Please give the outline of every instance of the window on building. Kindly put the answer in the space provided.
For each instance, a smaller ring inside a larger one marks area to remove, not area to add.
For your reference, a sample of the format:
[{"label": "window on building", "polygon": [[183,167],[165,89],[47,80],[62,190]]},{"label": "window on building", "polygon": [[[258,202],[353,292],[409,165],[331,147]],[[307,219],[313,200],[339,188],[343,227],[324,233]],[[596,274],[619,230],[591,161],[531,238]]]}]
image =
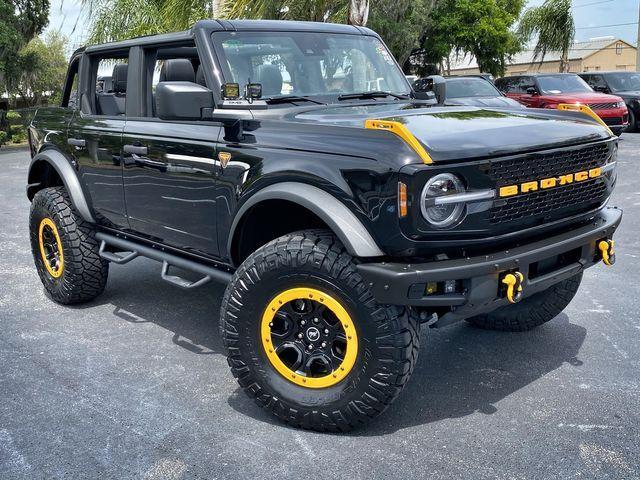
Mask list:
[{"label": "window on building", "polygon": [[615,50],[616,48],[616,55],[620,55],[622,54],[623,46],[622,42],[617,42],[616,45]]}]

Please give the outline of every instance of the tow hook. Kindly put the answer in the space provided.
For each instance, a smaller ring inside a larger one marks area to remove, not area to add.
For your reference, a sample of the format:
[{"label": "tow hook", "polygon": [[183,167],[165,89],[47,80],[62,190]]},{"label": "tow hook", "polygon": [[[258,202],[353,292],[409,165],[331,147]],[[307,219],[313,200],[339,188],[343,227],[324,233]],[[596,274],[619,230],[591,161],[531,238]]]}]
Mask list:
[{"label": "tow hook", "polygon": [[506,290],[505,295],[509,302],[513,304],[518,302],[522,297],[523,288],[522,285],[524,278],[523,273],[517,271],[507,273],[503,276],[501,280],[501,284],[505,286]]},{"label": "tow hook", "polygon": [[600,250],[602,259],[605,265],[610,266],[614,264],[616,260],[615,256],[614,247],[614,241],[610,239],[606,239],[598,241],[598,249]]}]

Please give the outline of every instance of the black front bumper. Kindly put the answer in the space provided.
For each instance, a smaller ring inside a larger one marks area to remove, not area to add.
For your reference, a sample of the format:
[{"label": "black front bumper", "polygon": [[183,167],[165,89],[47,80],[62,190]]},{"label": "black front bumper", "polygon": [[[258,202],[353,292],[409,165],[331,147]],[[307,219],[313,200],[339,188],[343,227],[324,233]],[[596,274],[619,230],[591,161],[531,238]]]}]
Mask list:
[{"label": "black front bumper", "polygon": [[[368,283],[378,303],[422,307],[455,307],[437,322],[442,324],[489,312],[508,303],[507,299],[501,295],[499,281],[504,272],[518,270],[524,275],[523,298],[544,290],[554,284],[577,274],[601,260],[596,244],[599,240],[612,237],[622,218],[622,210],[608,206],[599,212],[590,223],[558,235],[515,248],[488,255],[417,264],[397,263],[363,263],[357,267],[364,280]],[[454,279],[461,287],[458,293],[427,295],[425,288],[428,282],[440,282]],[[539,274],[537,268],[540,262],[545,262],[555,257],[572,258],[556,269]]]}]

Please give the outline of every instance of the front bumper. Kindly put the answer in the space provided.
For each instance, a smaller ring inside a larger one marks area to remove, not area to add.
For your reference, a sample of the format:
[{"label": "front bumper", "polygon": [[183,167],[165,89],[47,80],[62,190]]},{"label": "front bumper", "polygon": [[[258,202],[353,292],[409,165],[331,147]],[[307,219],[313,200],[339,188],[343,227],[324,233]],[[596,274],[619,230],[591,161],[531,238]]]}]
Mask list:
[{"label": "front bumper", "polygon": [[[622,211],[611,206],[600,211],[589,224],[549,238],[489,255],[431,262],[419,264],[393,263],[364,263],[357,266],[359,272],[372,291],[378,303],[430,308],[437,307],[452,307],[450,312],[441,317],[437,324],[441,325],[491,311],[508,304],[508,300],[500,295],[500,276],[506,272],[517,270],[524,274],[523,297],[545,290],[554,284],[577,274],[601,260],[596,244],[599,240],[612,237],[622,218]],[[454,279],[460,287],[457,293],[426,295],[426,285],[430,282],[441,282]],[[538,266],[556,258],[562,260],[557,268],[540,272]]]}]

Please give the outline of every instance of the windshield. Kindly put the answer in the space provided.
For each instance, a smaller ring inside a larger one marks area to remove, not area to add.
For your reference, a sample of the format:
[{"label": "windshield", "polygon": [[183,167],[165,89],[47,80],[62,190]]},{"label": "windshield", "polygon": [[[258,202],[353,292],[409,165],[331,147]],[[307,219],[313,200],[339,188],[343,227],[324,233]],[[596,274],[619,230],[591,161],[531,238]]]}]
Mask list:
[{"label": "windshield", "polygon": [[446,98],[491,97],[502,96],[500,92],[489,82],[483,79],[477,78],[461,78],[457,79],[446,79]]},{"label": "windshield", "polygon": [[403,95],[410,94],[409,84],[385,46],[375,37],[359,35],[318,33],[314,32],[217,32],[212,35],[214,46],[219,57],[225,82],[238,83],[242,92],[247,82],[262,83],[262,98],[275,97],[285,95],[308,96],[336,95],[365,92],[382,91]]},{"label": "windshield", "polygon": [[555,76],[538,76],[538,83],[543,93],[548,94],[577,93],[584,93],[593,91],[586,82],[576,75],[559,75]]},{"label": "windshield", "polygon": [[628,72],[630,73],[620,73],[608,74],[606,78],[610,87],[612,91],[627,91],[640,90],[640,74],[638,73]]}]

